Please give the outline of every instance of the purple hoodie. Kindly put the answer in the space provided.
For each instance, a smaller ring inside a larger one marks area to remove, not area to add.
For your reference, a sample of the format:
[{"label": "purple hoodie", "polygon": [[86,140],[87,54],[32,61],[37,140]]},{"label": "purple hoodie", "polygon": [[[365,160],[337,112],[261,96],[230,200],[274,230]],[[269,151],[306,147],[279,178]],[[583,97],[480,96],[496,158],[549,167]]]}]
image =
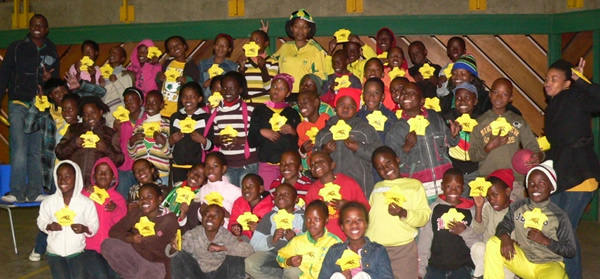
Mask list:
[{"label": "purple hoodie", "polygon": [[135,87],[141,89],[145,97],[147,93],[152,90],[159,90],[155,80],[157,73],[161,71],[161,65],[162,64],[158,63],[154,65],[148,62],[141,66],[138,59],[138,50],[137,50],[140,45],[144,45],[148,47],[148,48],[154,46],[153,40],[145,39],[140,42],[133,50],[130,59],[131,63],[127,69],[135,74],[136,82]]}]

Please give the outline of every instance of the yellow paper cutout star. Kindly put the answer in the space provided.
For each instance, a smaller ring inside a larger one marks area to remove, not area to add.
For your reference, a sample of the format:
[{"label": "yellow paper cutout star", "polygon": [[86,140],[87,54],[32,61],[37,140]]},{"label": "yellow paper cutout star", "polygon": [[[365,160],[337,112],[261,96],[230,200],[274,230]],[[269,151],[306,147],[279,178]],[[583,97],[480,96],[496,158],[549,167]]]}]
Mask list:
[{"label": "yellow paper cutout star", "polygon": [[367,116],[368,123],[373,127],[374,127],[376,131],[384,131],[385,124],[388,118],[382,114],[382,112],[378,110],[377,110],[372,113],[368,115]]},{"label": "yellow paper cutout star", "polygon": [[140,222],[136,223],[134,227],[138,230],[141,235],[145,237],[155,235],[154,226],[155,228],[155,223],[149,220],[146,216],[142,216],[139,221]]},{"label": "yellow paper cutout star", "polygon": [[452,71],[454,64],[455,63],[450,63],[444,70],[443,72],[447,79],[449,79],[452,75]]},{"label": "yellow paper cutout star", "polygon": [[273,219],[275,223],[277,229],[293,229],[293,225],[294,215],[290,213],[283,209],[280,209],[273,217]]},{"label": "yellow paper cutout star", "polygon": [[303,245],[299,247],[297,254],[302,256],[302,260],[301,265],[305,266],[309,266],[316,263],[321,263],[321,254],[322,248],[313,246],[311,245]]},{"label": "yellow paper cutout star", "polygon": [[245,52],[245,56],[249,58],[253,58],[258,56],[260,48],[259,44],[258,46],[254,41],[251,41],[243,46],[243,48]]},{"label": "yellow paper cutout star", "polygon": [[182,240],[181,229],[178,229],[176,233],[176,238],[177,250],[180,251],[182,250]]},{"label": "yellow paper cutout star", "polygon": [[84,139],[83,148],[96,148],[96,143],[101,140],[100,139],[98,136],[91,131],[87,131],[86,133],[81,135],[80,138]]},{"label": "yellow paper cutout star", "polygon": [[65,207],[58,211],[54,213],[54,214],[57,219],[57,223],[62,226],[65,227],[72,225],[74,223],[74,219],[76,215],[76,213],[68,208],[68,206],[65,206]]},{"label": "yellow paper cutout star", "polygon": [[428,109],[431,109],[437,112],[441,112],[440,101],[438,97],[435,97],[431,98],[425,98],[425,102],[424,107]]},{"label": "yellow paper cutout star", "polygon": [[195,193],[190,189],[192,188],[185,186],[181,186],[183,187],[179,187],[176,191],[177,196],[175,202],[181,204],[185,203],[189,205],[190,205],[195,196]]},{"label": "yellow paper cutout star", "polygon": [[322,199],[327,202],[331,202],[334,200],[341,200],[342,198],[341,194],[340,193],[340,185],[335,184],[331,182],[325,184],[323,188],[319,190],[319,195],[324,198]]},{"label": "yellow paper cutout star", "polygon": [[301,208],[304,208],[305,204],[305,200],[302,198],[298,198],[298,202],[295,204]]},{"label": "yellow paper cutout star", "polygon": [[213,64],[207,71],[209,75],[210,78],[212,78],[218,75],[220,75],[225,71],[221,68],[220,68],[218,64]]},{"label": "yellow paper cutout star", "polygon": [[152,138],[154,137],[154,133],[160,131],[160,122],[147,122],[142,124],[142,129],[143,127],[145,137]]},{"label": "yellow paper cutout star", "polygon": [[80,61],[80,71],[88,71],[88,67],[91,67],[94,63],[94,61],[89,58],[91,57],[88,56],[84,56]]},{"label": "yellow paper cutout star", "polygon": [[387,51],[382,53],[378,55],[377,54],[377,58],[383,59],[387,59],[388,53]]},{"label": "yellow paper cutout star", "polygon": [[351,31],[346,29],[340,29],[334,33],[334,37],[336,37],[337,44],[338,43],[344,43],[349,41],[349,37],[351,33]]},{"label": "yellow paper cutout star", "polygon": [[400,110],[397,110],[395,114],[397,118],[397,119],[401,119],[402,118],[402,114],[403,110],[399,109]]},{"label": "yellow paper cutout star", "polygon": [[349,249],[346,249],[343,253],[341,257],[336,261],[336,264],[339,265],[342,270],[343,271],[350,270],[361,267],[360,262],[361,258],[358,254],[353,251]]},{"label": "yellow paper cutout star", "polygon": [[219,192],[213,191],[212,191],[204,197],[205,201],[207,205],[215,204],[221,206],[222,208],[224,199],[223,197]]},{"label": "yellow paper cutout star", "polygon": [[490,126],[492,130],[492,135],[497,135],[504,136],[506,135],[511,131],[512,127],[506,120],[504,117],[498,117],[496,120],[490,123]]},{"label": "yellow paper cutout star", "polygon": [[147,58],[152,59],[154,57],[155,57],[159,58],[162,54],[162,52],[157,48],[159,47],[151,46],[153,47],[149,47],[148,50]]},{"label": "yellow paper cutout star", "polygon": [[118,109],[113,112],[113,117],[121,122],[125,122],[129,120],[129,114],[130,112],[123,106],[119,106],[116,108]]},{"label": "yellow paper cutout star", "polygon": [[100,68],[101,74],[105,79],[107,79],[113,74],[114,70],[108,63],[106,63]]},{"label": "yellow paper cutout star", "polygon": [[338,122],[329,129],[331,133],[332,132],[333,136],[333,140],[345,140],[349,138],[350,133],[352,129],[344,120],[340,119]]},{"label": "yellow paper cutout star", "polygon": [[169,68],[165,71],[166,81],[169,82],[175,82],[177,78],[181,76],[182,74],[182,72],[180,72],[174,68]]},{"label": "yellow paper cutout star", "polygon": [[546,152],[544,151],[550,150],[551,146],[546,136],[541,137],[537,138],[537,142],[541,150],[541,151]]},{"label": "yellow paper cutout star", "polygon": [[431,123],[421,115],[417,115],[407,121],[410,126],[410,132],[415,131],[416,135],[424,136],[426,131],[427,126]]},{"label": "yellow paper cutout star", "polygon": [[591,84],[591,81],[590,81],[579,71],[575,68],[572,68],[572,73],[573,73],[583,80],[589,84]]},{"label": "yellow paper cutout star", "polygon": [[403,69],[397,67],[393,67],[395,68],[389,72],[388,75],[392,81],[394,79],[397,77],[403,77],[407,74],[406,73]]},{"label": "yellow paper cutout star", "polygon": [[419,70],[424,79],[428,79],[432,76],[434,75],[435,70],[436,69],[429,64],[430,63],[425,63]]},{"label": "yellow paper cutout star", "polygon": [[70,124],[66,123],[68,124],[65,124],[61,130],[60,129],[59,134],[64,136],[66,133],[68,129]]},{"label": "yellow paper cutout star", "polygon": [[108,193],[105,189],[97,187],[98,186],[93,186],[94,191],[90,194],[89,198],[93,201],[101,205],[105,203],[106,199],[110,198],[109,194]]},{"label": "yellow paper cutout star", "polygon": [[286,124],[287,120],[287,118],[286,117],[279,114],[280,113],[275,112],[271,118],[270,118],[269,122],[273,131],[277,132],[280,131],[281,127]]},{"label": "yellow paper cutout star", "polygon": [[238,131],[234,129],[231,125],[226,125],[224,129],[219,132],[219,135],[224,136],[230,138],[236,138],[238,135]]},{"label": "yellow paper cutout star", "polygon": [[306,131],[305,135],[314,143],[315,141],[316,135],[318,134],[319,130],[317,127],[311,127],[311,129]]},{"label": "yellow paper cutout star", "polygon": [[386,197],[385,204],[395,204],[398,206],[402,207],[405,202],[407,201],[405,196],[401,193],[400,187],[391,187],[389,190],[384,193],[385,199]]},{"label": "yellow paper cutout star", "polygon": [[189,116],[182,120],[180,121],[180,125],[181,129],[180,129],[182,133],[187,134],[192,133],[195,129],[196,124],[196,120],[194,120],[190,117]]},{"label": "yellow paper cutout star", "polygon": [[235,220],[242,226],[242,230],[245,231],[251,230],[250,229],[248,225],[249,222],[258,222],[259,220],[259,218],[254,214],[250,212],[244,212],[244,214],[237,216],[239,217]]},{"label": "yellow paper cutout star", "polygon": [[535,208],[531,211],[528,211],[523,214],[524,219],[525,217],[524,227],[527,228],[533,228],[542,231],[544,224],[548,219],[548,218],[545,214],[541,212],[540,208]]},{"label": "yellow paper cutout star", "polygon": [[223,99],[223,97],[220,92],[215,92],[208,98],[208,102],[209,102],[211,107],[215,108],[215,107],[219,106],[220,103]]},{"label": "yellow paper cutout star", "polygon": [[471,197],[480,197],[478,196],[486,197],[487,193],[487,192],[492,185],[492,184],[483,177],[478,177],[473,181],[469,182],[469,185],[471,189],[470,194]]},{"label": "yellow paper cutout star", "polygon": [[39,111],[43,111],[50,107],[50,104],[47,96],[41,96],[37,95],[35,99],[35,105],[38,109]]},{"label": "yellow paper cutout star", "polygon": [[334,90],[339,90],[342,88],[347,88],[351,86],[351,83],[348,75],[343,75],[340,77],[335,78],[335,82],[338,84],[334,87]]},{"label": "yellow paper cutout star", "polygon": [[456,122],[460,124],[462,128],[462,131],[467,132],[472,132],[474,128],[478,123],[476,120],[471,118],[469,114],[462,114],[461,116],[456,119]]},{"label": "yellow paper cutout star", "polygon": [[450,208],[448,212],[444,213],[441,217],[444,223],[444,227],[445,229],[449,229],[449,224],[455,222],[460,222],[464,220],[465,216],[454,208]]}]

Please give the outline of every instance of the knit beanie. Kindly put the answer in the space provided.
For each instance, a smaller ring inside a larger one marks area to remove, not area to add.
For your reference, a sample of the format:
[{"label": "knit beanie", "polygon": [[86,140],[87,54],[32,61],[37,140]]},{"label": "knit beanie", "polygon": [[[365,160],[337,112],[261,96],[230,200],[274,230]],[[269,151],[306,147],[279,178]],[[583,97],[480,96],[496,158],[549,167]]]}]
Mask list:
[{"label": "knit beanie", "polygon": [[291,92],[295,80],[294,80],[293,76],[290,75],[286,73],[282,73],[275,75],[272,79],[272,85],[276,80],[280,79],[284,81],[285,81],[288,86],[288,90]]},{"label": "knit beanie", "polygon": [[300,9],[300,10],[295,11],[291,14],[290,19],[286,22],[285,26],[285,30],[287,34],[290,38],[294,39],[294,36],[291,27],[294,21],[297,19],[305,20],[308,24],[310,28],[309,35],[308,33],[307,39],[311,39],[315,35],[316,31],[316,26],[315,22],[310,14],[304,9]]},{"label": "knit beanie", "polygon": [[306,79],[310,79],[315,83],[317,90],[317,92],[320,96],[321,94],[321,89],[323,82],[321,78],[314,74],[307,74],[303,76],[300,81],[300,86],[305,80]]},{"label": "knit beanie", "polygon": [[340,88],[338,92],[335,97],[334,104],[336,104],[336,107],[338,101],[341,97],[348,96],[352,98],[355,102],[358,110],[360,109],[361,101],[361,97],[362,91],[361,89],[353,88]]},{"label": "knit beanie", "polygon": [[453,70],[456,69],[464,69],[468,71],[473,75],[476,77],[478,77],[477,67],[476,60],[473,55],[469,54],[464,54],[454,63]]},{"label": "knit beanie", "polygon": [[478,98],[478,93],[477,89],[474,85],[469,82],[465,82],[461,83],[452,91],[455,96],[458,89],[464,89],[475,94]]},{"label": "knit beanie", "polygon": [[513,189],[513,183],[515,179],[513,173],[512,169],[498,169],[493,172],[487,177],[488,179],[491,177],[495,177],[501,180],[511,189]]},{"label": "knit beanie", "polygon": [[541,171],[547,176],[551,183],[553,187],[553,188],[550,193],[552,193],[551,194],[555,192],[557,188],[557,178],[556,173],[553,167],[553,162],[552,160],[548,160],[531,168],[527,174],[525,182],[526,180],[526,184],[527,182],[531,173],[535,170],[537,170]]}]

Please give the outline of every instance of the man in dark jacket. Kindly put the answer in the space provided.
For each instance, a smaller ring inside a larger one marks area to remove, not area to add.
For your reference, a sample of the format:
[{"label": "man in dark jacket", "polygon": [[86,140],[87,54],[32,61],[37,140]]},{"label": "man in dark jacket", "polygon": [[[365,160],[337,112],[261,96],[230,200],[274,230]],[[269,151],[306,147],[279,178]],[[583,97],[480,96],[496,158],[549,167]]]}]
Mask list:
[{"label": "man in dark jacket", "polygon": [[24,134],[24,122],[29,106],[31,106],[38,91],[38,86],[43,86],[46,81],[52,77],[59,78],[59,59],[55,45],[46,38],[48,31],[48,21],[42,14],[35,14],[29,22],[29,33],[24,39],[11,43],[7,50],[5,58],[0,67],[0,101],[4,96],[8,87],[10,131],[11,185],[11,194],[1,197],[3,201],[10,202],[32,200],[39,201],[43,199],[42,193],[41,144],[42,136],[39,131],[28,135]]}]

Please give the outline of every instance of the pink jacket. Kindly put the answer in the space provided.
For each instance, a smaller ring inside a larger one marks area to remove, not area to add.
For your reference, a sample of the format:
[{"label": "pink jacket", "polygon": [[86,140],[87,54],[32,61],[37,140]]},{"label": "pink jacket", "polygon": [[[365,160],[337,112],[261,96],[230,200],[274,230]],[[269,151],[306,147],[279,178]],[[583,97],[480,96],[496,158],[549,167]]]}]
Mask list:
[{"label": "pink jacket", "polygon": [[132,123],[131,121],[126,121],[121,124],[119,141],[120,147],[124,154],[124,160],[122,165],[118,169],[122,171],[131,171],[134,160],[127,153],[129,141],[133,135],[134,130],[137,126],[142,125],[143,121],[147,118],[146,112],[141,112],[138,118],[136,123]]},{"label": "pink jacket", "polygon": [[157,73],[161,71],[161,64],[159,63],[153,65],[149,63],[145,63],[143,66],[139,64],[138,57],[138,52],[137,48],[141,45],[147,46],[148,48],[154,46],[153,40],[145,39],[140,42],[133,50],[130,59],[131,63],[127,69],[135,74],[136,82],[134,87],[141,89],[145,96],[149,91],[154,90],[159,90],[155,80]]}]

